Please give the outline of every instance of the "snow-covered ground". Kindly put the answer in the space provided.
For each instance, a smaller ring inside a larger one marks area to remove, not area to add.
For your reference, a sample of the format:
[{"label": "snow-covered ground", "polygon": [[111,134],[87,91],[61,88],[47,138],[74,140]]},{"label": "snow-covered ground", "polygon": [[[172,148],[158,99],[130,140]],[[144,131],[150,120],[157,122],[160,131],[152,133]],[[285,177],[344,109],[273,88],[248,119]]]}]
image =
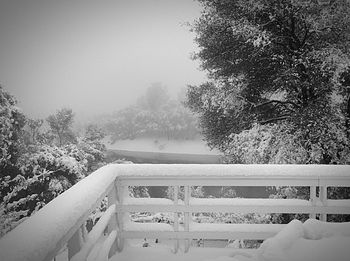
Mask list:
[{"label": "snow-covered ground", "polygon": [[[206,261],[348,261],[350,254],[350,223],[326,223],[311,219],[302,224],[298,219],[291,222],[280,232],[275,237],[265,240],[258,250],[252,249],[237,249],[233,246],[224,248],[191,247],[188,253],[184,253],[181,249],[178,253],[173,253],[173,241],[169,240],[162,240],[158,244],[151,240],[144,241],[143,239],[139,239],[127,240],[126,246],[122,252],[118,253],[109,260],[114,261]],[[57,260],[62,261],[67,259],[67,253],[65,252],[55,258]],[[145,241],[148,243],[148,247],[141,247]]]},{"label": "snow-covered ground", "polygon": [[287,225],[283,230],[274,237],[265,241],[257,251],[257,255],[250,258],[237,259],[239,260],[264,261],[262,260],[277,261],[328,261],[332,260],[337,261],[345,261],[349,260],[350,254],[350,223],[327,223],[312,219],[308,219],[303,225],[299,220],[294,220]]},{"label": "snow-covered ground", "polygon": [[344,261],[348,261],[350,256],[350,223],[327,223],[311,219],[302,224],[298,219],[291,222],[279,233],[275,237],[265,240],[261,247],[255,251],[230,248],[191,248],[189,253],[180,252],[176,254],[172,252],[169,245],[161,247],[150,244],[147,248],[127,246],[124,251],[115,255],[112,259],[114,261],[142,261],[146,260],[167,261],[266,261]]},{"label": "snow-covered ground", "polygon": [[179,252],[175,254],[169,248],[155,247],[139,248],[131,247],[127,247],[122,252],[117,254],[110,260],[113,261],[202,261],[206,260],[225,261],[235,261],[231,256],[230,258],[230,253],[234,251],[228,248],[191,248],[188,253]]},{"label": "snow-covered ground", "polygon": [[203,140],[198,139],[194,140],[173,140],[161,139],[141,138],[131,140],[118,140],[112,145],[107,138],[105,142],[107,149],[124,150],[134,151],[153,152],[176,153],[201,154],[205,154],[214,155],[221,154],[216,150],[210,150],[210,149]]}]

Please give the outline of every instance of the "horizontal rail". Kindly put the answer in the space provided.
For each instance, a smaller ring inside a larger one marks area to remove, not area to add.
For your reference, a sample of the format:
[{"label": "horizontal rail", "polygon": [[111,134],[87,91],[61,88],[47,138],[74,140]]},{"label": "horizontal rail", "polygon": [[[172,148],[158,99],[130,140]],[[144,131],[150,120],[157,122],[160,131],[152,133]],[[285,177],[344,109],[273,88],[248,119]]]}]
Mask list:
[{"label": "horizontal rail", "polygon": [[118,179],[147,178],[161,177],[167,179],[174,177],[182,178],[191,177],[203,178],[218,177],[231,179],[242,178],[261,178],[265,177],[271,179],[279,177],[303,179],[316,178],[320,177],[331,180],[344,178],[345,180],[349,180],[349,175],[350,165],[289,165],[283,164],[279,165],[275,164],[266,165],[260,164],[243,165],[237,164],[233,165],[229,164],[156,164],[123,164],[118,166]]},{"label": "horizontal rail", "polygon": [[119,205],[116,210],[118,213],[125,212],[190,212],[194,213],[203,212],[239,213],[293,213],[344,214],[350,214],[350,200],[328,200],[325,206],[319,199],[314,206],[309,200],[295,199],[256,199],[226,198],[206,199],[198,198],[190,200],[190,205],[186,206],[182,201],[175,205],[170,199],[146,198],[130,198],[123,205]]},{"label": "horizontal rail", "polygon": [[121,235],[126,238],[141,238],[145,237],[150,238],[175,239],[201,238],[210,239],[265,239],[273,236],[279,232],[286,225],[278,224],[225,224],[203,223],[194,223],[189,225],[189,231],[184,231],[183,229],[177,232],[173,230],[172,226],[167,224],[161,224],[157,223],[153,224],[145,223],[146,224],[132,222],[132,223],[126,225],[125,228]]},{"label": "horizontal rail", "polygon": [[307,177],[297,176],[259,176],[260,175],[243,177],[239,175],[232,173],[232,177],[227,176],[213,175],[200,177],[196,176],[166,176],[164,177],[160,176],[138,177],[134,176],[130,177],[121,177],[118,181],[118,186],[137,186],[141,184],[145,186],[172,186],[176,185],[181,186],[185,185],[196,186],[329,186],[350,187],[350,181],[349,177],[334,177],[334,179],[329,179],[323,176],[316,175]]},{"label": "horizontal rail", "polygon": [[148,164],[140,164],[138,165],[124,165],[120,167],[118,176],[117,185],[122,186],[137,186],[141,184],[145,186],[172,186],[176,185],[181,186],[185,185],[196,186],[335,186],[350,187],[350,166],[344,165],[339,166],[329,165],[227,165],[222,164],[218,165],[207,165],[187,164],[181,165],[173,164],[169,165],[163,164],[152,165]]}]

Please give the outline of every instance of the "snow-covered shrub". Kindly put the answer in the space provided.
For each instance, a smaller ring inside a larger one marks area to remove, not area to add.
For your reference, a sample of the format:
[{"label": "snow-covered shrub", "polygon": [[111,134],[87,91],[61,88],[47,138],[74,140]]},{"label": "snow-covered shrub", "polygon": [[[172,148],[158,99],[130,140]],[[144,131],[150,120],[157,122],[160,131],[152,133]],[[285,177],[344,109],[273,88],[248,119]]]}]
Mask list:
[{"label": "snow-covered shrub", "polygon": [[174,222],[174,214],[172,213],[156,213],[152,218],[152,222],[162,223],[173,224]]},{"label": "snow-covered shrub", "polygon": [[15,177],[18,173],[18,169],[16,165],[18,157],[19,157],[23,149],[23,142],[22,137],[23,128],[25,124],[25,117],[21,111],[16,105],[16,101],[14,97],[8,93],[0,86],[0,203],[3,201],[3,197],[9,192],[11,188],[8,183],[9,180]]},{"label": "snow-covered shrub", "polygon": [[150,196],[148,190],[149,189],[145,186],[129,186],[129,196],[137,198],[149,198]]},{"label": "snow-covered shrub", "polygon": [[[313,115],[301,115],[299,120],[300,130],[290,124],[285,123],[261,125],[255,124],[252,128],[230,136],[232,146],[226,152],[227,158],[227,162],[232,163],[254,164],[258,163],[263,164],[326,164],[330,163],[337,164],[347,164],[350,160],[350,145],[346,136],[342,122],[336,122],[331,119],[327,119],[325,114],[321,116],[322,112],[313,111]],[[277,189],[276,197],[281,198],[297,198],[308,199],[309,195],[309,188],[296,188],[284,187]],[[328,197],[341,199],[349,195],[349,188],[328,188]],[[279,214],[273,216],[275,222],[286,223],[295,218],[305,220],[307,215]],[[328,220],[348,221],[350,216],[331,215]]]},{"label": "snow-covered shrub", "polygon": [[[295,131],[295,126],[286,123],[277,125],[273,124],[263,125],[255,124],[251,129],[243,131],[238,134],[230,134],[230,142],[231,146],[228,146],[225,153],[227,157],[226,161],[230,163],[257,164],[321,164],[330,163],[345,164],[350,161],[350,155],[349,146],[341,126],[332,126],[335,124],[328,124],[326,119],[319,119],[322,123],[323,127],[319,129],[313,129],[313,122],[311,122],[304,129]],[[326,162],[324,156],[326,152],[330,157],[333,162]],[[342,147],[340,151],[339,147]],[[316,124],[321,125],[321,123]]]},{"label": "snow-covered shrub", "polygon": [[25,218],[20,219],[17,217],[21,216],[26,217],[28,214],[28,210],[19,211],[15,212],[10,212],[6,211],[5,204],[1,203],[3,204],[0,204],[0,238],[9,231],[25,220]]},{"label": "snow-covered shrub", "polygon": [[18,174],[13,178],[7,177],[7,184],[12,189],[4,196],[3,213],[7,218],[8,227],[11,228],[15,226],[17,221],[31,215],[60,194],[62,193],[90,173],[95,162],[99,161],[93,156],[98,155],[103,152],[96,150],[91,151],[87,143],[70,144],[60,147],[45,145],[30,146],[27,152],[22,155],[18,160],[17,165],[20,168]]},{"label": "snow-covered shrub", "polygon": [[87,126],[84,136],[82,138],[78,138],[78,146],[81,150],[85,152],[87,161],[88,161],[87,170],[91,172],[99,168],[105,164],[105,157],[106,147],[102,141],[105,136],[105,134],[102,129],[95,125],[91,124]]},{"label": "snow-covered shrub", "polygon": [[77,138],[71,129],[74,113],[68,109],[59,110],[55,115],[51,115],[48,120],[51,129],[47,131],[40,130],[43,120],[28,120],[16,106],[16,100],[0,86],[0,224],[0,235],[5,233],[53,199],[76,183],[84,177],[104,164],[104,157],[105,147],[102,142],[104,135],[100,129],[92,125],[88,126],[84,136]]},{"label": "snow-covered shrub", "polygon": [[[27,214],[30,215],[37,210],[70,187],[84,177],[83,172],[85,169],[85,165],[69,155],[67,151],[63,148],[47,146],[40,146],[36,151],[28,152],[21,156],[18,163],[20,167],[20,173],[13,179],[9,182],[13,188],[4,198],[5,208],[5,213],[27,210]],[[22,213],[18,218],[23,218]]]}]

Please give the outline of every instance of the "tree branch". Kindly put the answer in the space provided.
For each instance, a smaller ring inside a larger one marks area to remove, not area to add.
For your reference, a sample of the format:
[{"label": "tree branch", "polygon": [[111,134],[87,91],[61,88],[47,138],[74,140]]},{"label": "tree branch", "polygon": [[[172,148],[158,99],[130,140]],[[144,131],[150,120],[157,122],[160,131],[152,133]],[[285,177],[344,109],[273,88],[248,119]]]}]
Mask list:
[{"label": "tree branch", "polygon": [[282,120],[286,120],[286,119],[290,118],[290,115],[283,115],[281,116],[269,119],[262,121],[258,122],[261,124],[266,124]]},{"label": "tree branch", "polygon": [[255,108],[261,107],[267,105],[274,103],[275,103],[285,106],[289,104],[290,105],[292,105],[297,108],[299,108],[301,107],[297,104],[291,101],[286,101],[274,100],[270,100],[266,102],[265,102],[255,105]]},{"label": "tree branch", "polygon": [[307,39],[309,35],[309,29],[305,21],[304,22],[304,27],[305,31],[301,45],[302,48],[306,43]]}]

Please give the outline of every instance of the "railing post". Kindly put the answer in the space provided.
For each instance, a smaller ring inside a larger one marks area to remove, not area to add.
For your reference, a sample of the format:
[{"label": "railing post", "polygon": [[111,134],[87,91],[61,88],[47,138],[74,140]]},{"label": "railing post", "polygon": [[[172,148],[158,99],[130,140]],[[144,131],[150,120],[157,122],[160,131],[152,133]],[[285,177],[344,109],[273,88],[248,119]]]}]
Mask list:
[{"label": "railing post", "polygon": [[[179,215],[177,211],[175,212],[174,213],[174,231],[177,232],[179,231]],[[178,198],[179,186],[174,186],[174,196],[173,194],[174,205],[177,206],[178,204]],[[177,253],[179,248],[179,239],[176,239],[175,244],[174,252]]]},{"label": "railing post", "polygon": [[[320,186],[319,197],[321,201],[323,206],[326,206],[327,204],[327,188],[326,186],[322,186],[321,188]],[[323,221],[327,221],[327,213],[322,213],[320,216],[320,220]]]},{"label": "railing post", "polygon": [[86,226],[86,221],[81,227],[82,238],[82,242],[86,242],[87,241],[88,233]]},{"label": "railing post", "polygon": [[[116,186],[114,183],[113,189],[109,192],[108,197],[108,206],[110,206],[117,203],[117,193]],[[109,235],[112,231],[117,229],[117,215],[115,212],[114,217],[112,217],[108,225],[108,233]],[[118,248],[117,244],[117,240],[116,238],[112,245],[108,256],[109,257],[113,256],[116,252]]]},{"label": "railing post", "polygon": [[[124,219],[127,214],[128,216],[128,213],[121,212],[123,213],[117,213],[117,220],[118,228],[119,232],[117,237],[118,245],[118,251],[120,252],[123,250],[124,246],[124,239],[121,235],[124,229]],[[128,196],[129,191],[127,186],[125,187],[118,184],[117,185],[117,195],[118,203],[121,207],[123,204],[125,195],[126,196]]]},{"label": "railing post", "polygon": [[85,222],[74,234],[68,241],[67,243],[68,251],[68,260],[72,260],[71,259],[75,254],[79,252],[84,242],[83,235],[84,232],[83,231],[85,224]]},{"label": "railing post", "polygon": [[[184,224],[185,232],[189,232],[190,223],[191,213],[187,211],[184,214]],[[190,186],[185,186],[184,189],[184,194],[185,206],[188,207],[189,207],[190,196]],[[189,239],[185,239],[185,252],[186,254],[189,250],[191,242],[191,239],[187,238]]]},{"label": "railing post", "polygon": [[[310,186],[310,201],[312,206],[315,206],[316,204],[316,199],[317,201],[316,194],[316,186]],[[315,219],[316,217],[316,213],[310,213],[309,217]]]}]

